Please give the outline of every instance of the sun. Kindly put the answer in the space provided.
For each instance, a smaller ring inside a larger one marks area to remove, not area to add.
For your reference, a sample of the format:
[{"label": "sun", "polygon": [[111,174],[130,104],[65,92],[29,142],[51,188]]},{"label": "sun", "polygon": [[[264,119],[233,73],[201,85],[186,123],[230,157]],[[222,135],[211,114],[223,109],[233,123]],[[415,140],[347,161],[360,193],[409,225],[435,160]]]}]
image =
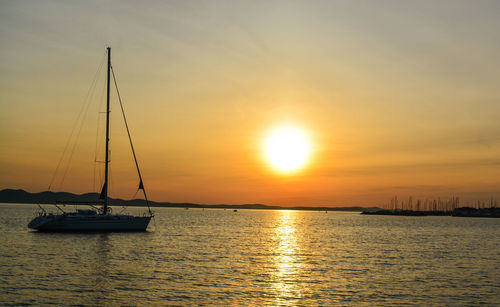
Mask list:
[{"label": "sun", "polygon": [[300,170],[308,162],[311,151],[311,146],[308,135],[305,130],[293,125],[283,125],[273,128],[266,137],[263,143],[264,156],[268,163],[277,170],[283,173],[288,173]]}]

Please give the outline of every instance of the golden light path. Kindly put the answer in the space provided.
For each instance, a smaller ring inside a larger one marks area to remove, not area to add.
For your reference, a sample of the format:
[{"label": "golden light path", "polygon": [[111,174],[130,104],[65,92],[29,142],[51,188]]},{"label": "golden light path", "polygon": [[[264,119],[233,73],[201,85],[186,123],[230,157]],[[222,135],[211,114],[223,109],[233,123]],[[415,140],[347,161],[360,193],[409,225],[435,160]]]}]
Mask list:
[{"label": "golden light path", "polygon": [[273,285],[277,294],[277,298],[276,305],[287,305],[296,303],[302,296],[301,290],[297,279],[300,275],[301,267],[301,263],[296,255],[299,251],[300,247],[298,246],[296,234],[296,226],[297,212],[293,211],[283,210],[278,212],[277,223],[275,230],[276,241],[275,258],[275,272],[274,277],[275,281]]},{"label": "golden light path", "polygon": [[270,165],[278,171],[282,173],[288,173],[296,171],[302,168],[309,160],[311,152],[311,146],[309,137],[305,130],[293,125],[281,125],[271,130],[265,139],[263,146],[265,158]]}]

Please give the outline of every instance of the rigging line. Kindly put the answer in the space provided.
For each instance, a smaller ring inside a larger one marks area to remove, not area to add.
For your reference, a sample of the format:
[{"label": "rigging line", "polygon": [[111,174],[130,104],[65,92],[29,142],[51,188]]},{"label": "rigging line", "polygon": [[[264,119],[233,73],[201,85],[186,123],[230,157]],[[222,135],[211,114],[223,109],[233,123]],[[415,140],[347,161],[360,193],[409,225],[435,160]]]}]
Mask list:
[{"label": "rigging line", "polygon": [[[96,138],[95,147],[94,154],[95,152],[94,160],[94,164],[93,185],[93,191],[97,193],[96,184],[97,171],[98,159],[98,149],[101,142],[100,143],[101,138],[100,135],[100,131],[101,123],[100,125],[101,119],[101,113],[98,108],[98,119],[96,127]],[[104,95],[105,91],[105,84],[103,83],[101,91],[101,96],[98,101],[102,101],[102,105],[105,105]],[[99,177],[99,185],[100,187],[102,181],[102,177]],[[100,171],[99,174],[101,173]]]},{"label": "rigging line", "polygon": [[111,66],[111,70],[116,90],[117,90],[117,94],[121,109],[125,125],[130,143],[135,163],[140,181],[139,189],[141,189],[142,187],[143,192],[150,215],[152,215],[151,209],[150,208],[149,203],[143,183],[142,176],[139,167],[135,152],[132,141],[129,129],[124,110],[121,98],[117,84],[116,78],[114,72],[113,66]]},{"label": "rigging line", "polygon": [[[64,182],[71,163],[78,140],[85,122],[85,119],[87,115],[90,106],[93,100],[93,98],[95,94],[95,89],[97,85],[97,78],[95,78],[93,83],[90,88],[87,97],[87,102],[86,102],[84,111],[82,117],[78,120],[80,120],[78,131],[71,150],[67,165],[66,166],[64,173],[60,182],[59,188],[62,188],[62,186]],[[101,65],[98,72],[99,73],[103,65]],[[96,76],[98,75],[97,73]]]},{"label": "rigging line", "polygon": [[58,172],[62,162],[63,161],[70,143],[71,143],[72,138],[82,113],[85,108],[86,103],[89,96],[95,83],[102,68],[104,63],[105,55],[104,55],[98,68],[95,74],[89,90],[88,90],[81,108],[76,118],[72,129],[66,143],[55,170],[54,171],[51,180],[49,184],[48,189],[50,191]]},{"label": "rigging line", "polygon": [[97,156],[98,144],[99,134],[100,118],[100,114],[98,114],[97,129],[96,135],[95,150],[94,160],[93,179],[93,192],[96,192],[96,172],[98,163],[97,162]]}]

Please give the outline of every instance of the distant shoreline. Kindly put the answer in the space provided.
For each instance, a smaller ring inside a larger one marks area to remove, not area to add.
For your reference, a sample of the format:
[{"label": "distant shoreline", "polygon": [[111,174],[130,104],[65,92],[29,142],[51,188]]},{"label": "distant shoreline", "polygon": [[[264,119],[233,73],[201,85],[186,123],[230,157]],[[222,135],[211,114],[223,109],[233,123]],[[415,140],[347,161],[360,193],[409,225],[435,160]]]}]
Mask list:
[{"label": "distant shoreline", "polygon": [[[27,204],[50,204],[67,202],[69,204],[77,203],[80,204],[90,203],[99,201],[99,193],[94,193],[76,194],[65,192],[55,192],[47,191],[36,193],[31,193],[21,189],[5,189],[0,191],[0,203]],[[315,206],[292,206],[288,207],[260,204],[216,204],[212,205],[206,204],[158,202],[151,201],[149,203],[152,208],[157,207],[184,208],[198,208],[231,209],[247,209],[270,210],[294,210],[317,211],[349,211],[356,212],[381,210],[377,207],[367,207],[355,206],[337,207]],[[133,206],[142,207],[146,206],[145,200],[141,199],[126,200],[109,198],[110,206]]]}]

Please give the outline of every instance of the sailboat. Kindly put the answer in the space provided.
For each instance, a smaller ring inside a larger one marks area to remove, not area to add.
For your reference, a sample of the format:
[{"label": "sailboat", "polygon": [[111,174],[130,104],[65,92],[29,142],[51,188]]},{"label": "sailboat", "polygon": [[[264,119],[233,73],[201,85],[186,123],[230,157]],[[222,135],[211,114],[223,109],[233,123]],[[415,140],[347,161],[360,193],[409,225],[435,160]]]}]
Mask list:
[{"label": "sailboat", "polygon": [[116,81],[111,64],[111,48],[107,46],[107,84],[105,152],[104,182],[100,196],[98,201],[94,203],[85,203],[94,209],[81,209],[74,212],[64,212],[59,206],[55,206],[63,212],[59,214],[48,213],[44,210],[28,224],[28,227],[40,231],[59,231],[82,232],[99,232],[122,231],[146,231],[151,218],[154,216],[150,208],[139,167],[135,153],[121,101],[118,89],[117,89],[124,120],[137,170],[139,177],[139,189],[143,191],[144,197],[149,211],[141,216],[136,216],[124,214],[113,214],[109,204],[108,190],[109,176],[109,152],[110,102],[110,78],[112,74],[116,86]]}]

